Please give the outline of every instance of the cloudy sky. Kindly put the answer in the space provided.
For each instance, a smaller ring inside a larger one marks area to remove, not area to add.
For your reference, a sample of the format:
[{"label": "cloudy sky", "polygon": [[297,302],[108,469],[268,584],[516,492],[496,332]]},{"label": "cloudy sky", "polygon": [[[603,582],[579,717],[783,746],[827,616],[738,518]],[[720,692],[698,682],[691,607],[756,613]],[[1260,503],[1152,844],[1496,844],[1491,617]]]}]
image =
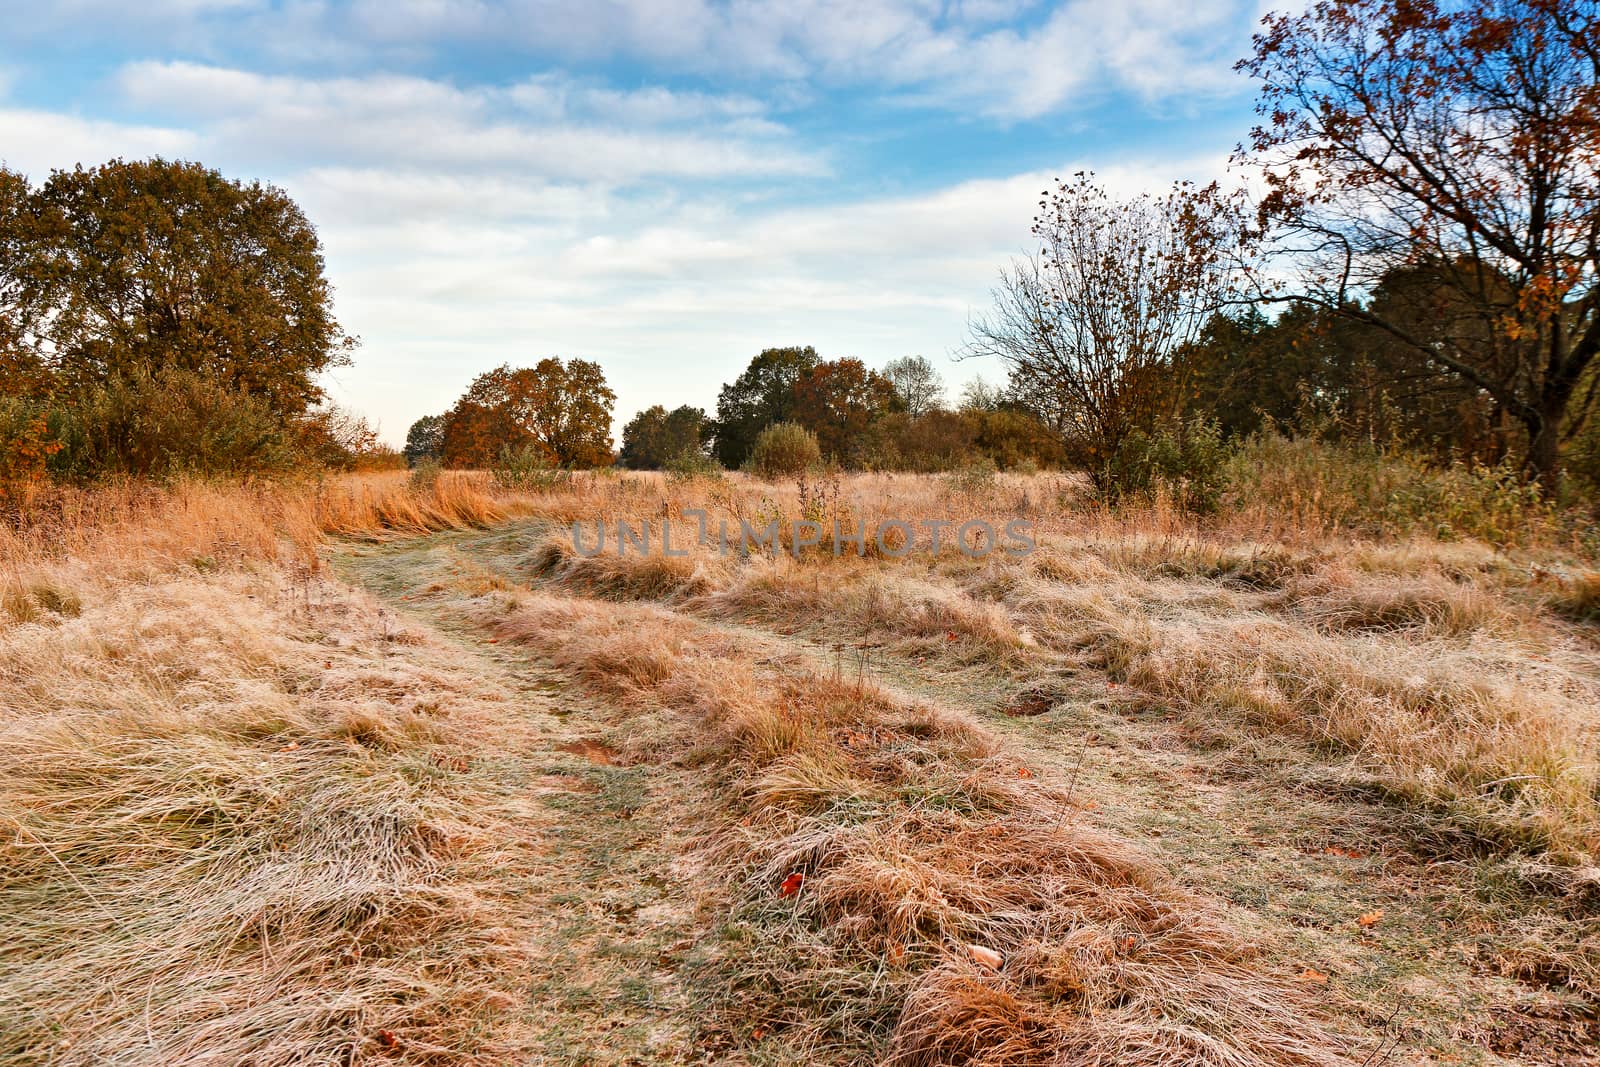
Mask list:
[{"label": "cloudy sky", "polygon": [[950,362],[1007,257],[1025,250],[1037,195],[1053,176],[1093,168],[1117,188],[1160,187],[1176,177],[1215,177],[1250,123],[1251,86],[1231,70],[1266,6],[1220,0],[359,0],[41,0],[0,30],[0,161],[41,181],[53,168],[154,154],[202,161],[233,177],[270,179],[299,200],[322,234],[341,323],[363,340],[355,362],[327,382],[335,399],[373,418],[395,443],[415,417],[444,410],[479,371],[557,354],[599,360],[618,394],[618,422],[650,403],[714,405],[717,389],[765,346],[812,343],[827,357],[856,356],[873,365],[918,352],[938,363],[952,385],[996,369]]}]

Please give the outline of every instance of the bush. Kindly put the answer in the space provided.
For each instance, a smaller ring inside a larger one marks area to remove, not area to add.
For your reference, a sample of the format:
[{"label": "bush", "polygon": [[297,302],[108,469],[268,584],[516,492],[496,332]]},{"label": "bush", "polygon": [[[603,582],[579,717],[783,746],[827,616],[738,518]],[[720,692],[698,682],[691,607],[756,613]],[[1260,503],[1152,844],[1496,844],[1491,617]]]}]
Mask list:
[{"label": "bush", "polygon": [[51,457],[62,447],[52,434],[44,405],[40,402],[19,397],[0,396],[0,500],[26,498],[30,490],[43,480]]},{"label": "bush", "polygon": [[985,498],[995,488],[997,472],[996,464],[988,456],[980,456],[943,476],[948,490],[951,494],[970,500]]},{"label": "bush", "polygon": [[746,464],[746,469],[757,476],[768,480],[797,476],[821,464],[821,451],[816,436],[796,423],[777,423],[763,430],[756,439]]},{"label": "bush", "polygon": [[259,473],[290,469],[303,457],[295,433],[264,399],[199,372],[173,368],[153,372],[144,368],[84,387],[51,414],[51,428],[61,447],[48,463],[54,475],[82,482],[116,476],[167,478],[183,474],[210,475]]},{"label": "bush", "polygon": [[1308,438],[1288,438],[1274,432],[1252,436],[1230,459],[1226,477],[1235,510],[1257,510],[1290,519],[1307,528],[1345,529],[1374,534],[1424,534],[1446,540],[1471,537],[1496,545],[1528,544],[1559,533],[1573,518],[1542,497],[1538,485],[1528,482],[1513,460],[1492,468],[1458,463],[1439,468],[1419,453],[1361,443],[1339,444]]},{"label": "bush", "polygon": [[494,482],[499,488],[516,491],[541,492],[569,484],[572,476],[570,471],[559,468],[541,446],[529,443],[518,446],[502,446],[491,471]]},{"label": "bush", "polygon": [[423,455],[416,460],[408,478],[408,487],[420,496],[432,493],[443,470],[442,462],[435,456]]},{"label": "bush", "polygon": [[717,479],[722,475],[723,469],[717,461],[698,448],[689,447],[684,449],[666,461],[663,466],[670,480],[677,482],[688,482],[703,479]]},{"label": "bush", "polygon": [[1223,440],[1217,423],[1197,416],[1178,430],[1164,429],[1151,436],[1139,430],[1124,440],[1109,461],[1105,475],[1098,481],[1114,496],[1146,494],[1159,487],[1167,489],[1183,510],[1206,513],[1217,510],[1227,483],[1227,464],[1232,451]]}]

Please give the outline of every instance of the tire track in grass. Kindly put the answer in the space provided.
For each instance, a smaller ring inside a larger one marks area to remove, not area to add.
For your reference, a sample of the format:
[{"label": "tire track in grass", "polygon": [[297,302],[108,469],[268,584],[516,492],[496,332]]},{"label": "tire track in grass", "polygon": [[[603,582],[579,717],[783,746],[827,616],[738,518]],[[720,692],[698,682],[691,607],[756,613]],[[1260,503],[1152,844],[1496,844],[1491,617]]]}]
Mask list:
[{"label": "tire track in grass", "polygon": [[959,713],[942,712],[871,684],[852,685],[817,672],[816,651],[782,635],[656,607],[551,593],[523,593],[495,559],[517,540],[503,533],[443,536],[384,555],[410,555],[413,562],[367,568],[389,595],[419,597],[490,642],[531,646],[632,714],[623,750],[664,752],[701,767],[705,786],[682,780],[675,808],[707,833],[697,853],[739,873],[726,883],[737,891],[721,959],[703,959],[694,996],[705,1012],[699,1037],[718,1061],[959,1063],[1014,1064],[1058,1059],[1149,1063],[1326,1064],[1346,1062],[1312,1019],[1312,997],[1247,962],[1256,952],[1225,927],[1211,902],[1176,886],[1115,838],[1079,826],[1057,783],[1043,781]]},{"label": "tire track in grass", "polygon": [[513,694],[517,709],[536,723],[531,750],[519,754],[515,785],[536,795],[552,812],[539,868],[512,888],[540,922],[528,950],[532,975],[523,1006],[535,1036],[536,1064],[640,1064],[705,1062],[704,1052],[693,1038],[687,975],[701,950],[702,890],[679,860],[688,845],[664,799],[692,788],[682,769],[630,764],[616,757],[615,710],[584,697],[556,670],[522,646],[488,642],[482,628],[461,612],[455,598],[437,595],[452,583],[482,577],[464,573],[461,558],[448,547],[463,538],[447,535],[336,549],[330,558],[337,575],[379,596],[413,626],[427,627],[487,677]]},{"label": "tire track in grass", "polygon": [[[1515,948],[1517,923],[1549,919],[1527,913],[1525,902],[1482,899],[1471,891],[1473,873],[1416,859],[1398,842],[1394,807],[1308,788],[1304,753],[1256,741],[1243,764],[1235,740],[1192,737],[1179,719],[1108,683],[1100,671],[1083,670],[1053,694],[1043,715],[1016,720],[1000,711],[1017,682],[1016,670],[961,671],[936,675],[891,653],[841,665],[838,642],[774,627],[771,621],[712,617],[693,598],[673,611],[708,628],[769,643],[775,653],[801,656],[821,673],[858,674],[899,696],[978,710],[986,722],[1039,765],[1098,801],[1094,821],[1125,836],[1144,841],[1189,884],[1228,899],[1245,927],[1258,931],[1273,963],[1299,972],[1358,1038],[1372,1044],[1398,1038],[1417,1061],[1503,1063],[1596,1062],[1586,1050],[1594,1033],[1581,998],[1525,986],[1494,973],[1492,954]],[[464,537],[463,551],[510,586],[527,582],[526,556],[540,542],[540,526]],[[544,580],[537,587],[569,593],[560,581]],[[1375,913],[1384,918],[1367,926],[1356,921]]]}]

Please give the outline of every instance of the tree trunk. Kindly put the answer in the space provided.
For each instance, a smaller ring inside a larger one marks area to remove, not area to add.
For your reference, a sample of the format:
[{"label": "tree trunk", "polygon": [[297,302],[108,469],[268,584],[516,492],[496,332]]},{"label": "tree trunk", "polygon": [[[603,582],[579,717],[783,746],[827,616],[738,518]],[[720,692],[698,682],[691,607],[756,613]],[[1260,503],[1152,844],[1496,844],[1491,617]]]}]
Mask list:
[{"label": "tree trunk", "polygon": [[1549,496],[1555,494],[1560,464],[1560,439],[1561,429],[1571,391],[1554,384],[1547,384],[1532,418],[1523,419],[1530,438],[1524,468],[1529,477],[1538,482],[1544,495]]}]

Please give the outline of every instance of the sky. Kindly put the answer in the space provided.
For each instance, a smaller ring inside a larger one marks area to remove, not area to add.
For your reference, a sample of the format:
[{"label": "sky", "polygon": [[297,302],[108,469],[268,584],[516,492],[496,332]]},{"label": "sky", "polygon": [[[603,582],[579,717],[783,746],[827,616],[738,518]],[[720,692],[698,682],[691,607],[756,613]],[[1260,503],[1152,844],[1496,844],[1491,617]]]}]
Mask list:
[{"label": "sky", "polygon": [[358,0],[40,0],[0,27],[0,162],[41,182],[54,168],[155,155],[200,161],[234,178],[271,181],[298,201],[321,234],[339,322],[362,340],[353,362],[324,381],[333,400],[367,416],[397,445],[414,419],[446,410],[479,372],[554,355],[599,361],[617,395],[617,425],[650,404],[714,406],[718,389],[765,347],[811,344],[826,358],[854,356],[875,367],[903,355],[924,354],[943,372],[953,397],[970,378],[1003,379],[999,367],[955,359],[1006,261],[1029,250],[1032,213],[1051,179],[1088,168],[1121,193],[1223,176],[1229,154],[1252,124],[1253,87],[1232,69],[1269,4],[1210,0]]}]

